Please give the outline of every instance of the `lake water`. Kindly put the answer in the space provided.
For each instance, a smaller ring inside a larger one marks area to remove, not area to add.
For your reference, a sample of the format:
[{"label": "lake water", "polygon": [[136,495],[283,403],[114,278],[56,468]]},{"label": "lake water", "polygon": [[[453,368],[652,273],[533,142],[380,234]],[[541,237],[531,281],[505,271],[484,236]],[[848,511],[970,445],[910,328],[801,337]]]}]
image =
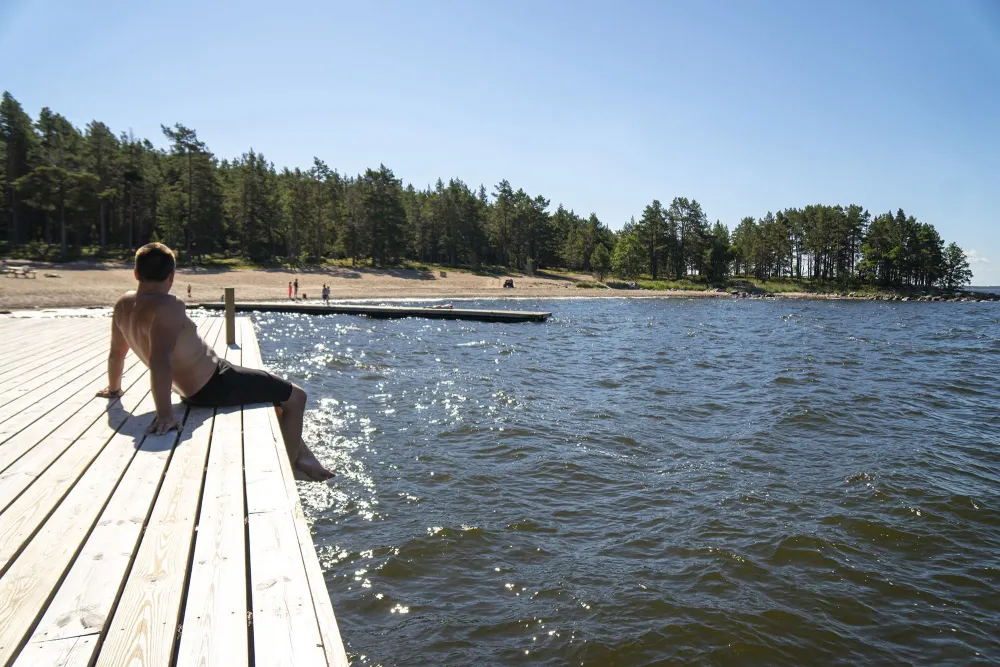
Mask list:
[{"label": "lake water", "polygon": [[718,665],[998,664],[1000,655],[1000,304],[702,300],[582,299],[541,301],[470,301],[461,306],[553,311],[549,323],[519,325],[257,314],[265,362],[310,392],[307,437],[339,474],[331,484],[300,486],[348,652],[360,665]]}]

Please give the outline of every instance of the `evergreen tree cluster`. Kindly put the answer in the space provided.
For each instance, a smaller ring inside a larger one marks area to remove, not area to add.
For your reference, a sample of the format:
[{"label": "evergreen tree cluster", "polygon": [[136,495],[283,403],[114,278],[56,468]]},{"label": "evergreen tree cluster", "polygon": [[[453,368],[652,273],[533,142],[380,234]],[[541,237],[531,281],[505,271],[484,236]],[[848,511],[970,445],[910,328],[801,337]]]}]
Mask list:
[{"label": "evergreen tree cluster", "polygon": [[190,260],[220,253],[257,262],[315,262],[338,257],[385,267],[406,259],[457,266],[497,265],[530,272],[537,268],[558,267],[633,280],[645,274],[653,279],[697,277],[717,284],[732,274],[760,279],[808,278],[845,284],[866,283],[894,287],[962,286],[972,278],[965,255],[954,243],[946,247],[934,227],[902,212],[873,217],[860,206],[809,206],[742,220],[732,233],[720,221],[711,224],[698,201],[677,196],[667,207],[655,200],[616,234],[593,214],[583,217],[560,205],[551,212],[549,199],[517,189],[504,179],[492,189],[473,188],[456,178],[421,189],[405,184],[384,164],[354,176],[341,174],[316,158],[310,169],[280,169],[254,149],[234,159],[218,159],[190,128],[161,126],[167,150],[127,133],[117,134],[96,120],[81,131],[56,112],[44,107],[34,122],[8,92],[0,101],[0,230],[8,250],[34,244],[56,247],[62,259],[85,247],[132,249],[152,240],[164,241]]}]

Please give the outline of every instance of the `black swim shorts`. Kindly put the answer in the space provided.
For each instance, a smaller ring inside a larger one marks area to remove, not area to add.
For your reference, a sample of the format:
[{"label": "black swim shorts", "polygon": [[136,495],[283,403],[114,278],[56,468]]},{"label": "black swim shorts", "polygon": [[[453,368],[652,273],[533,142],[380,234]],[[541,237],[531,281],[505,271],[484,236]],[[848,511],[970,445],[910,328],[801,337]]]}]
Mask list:
[{"label": "black swim shorts", "polygon": [[263,370],[251,369],[234,365],[221,359],[213,376],[198,392],[183,401],[189,405],[204,407],[226,407],[238,405],[260,403],[270,403],[277,405],[290,399],[294,385]]}]

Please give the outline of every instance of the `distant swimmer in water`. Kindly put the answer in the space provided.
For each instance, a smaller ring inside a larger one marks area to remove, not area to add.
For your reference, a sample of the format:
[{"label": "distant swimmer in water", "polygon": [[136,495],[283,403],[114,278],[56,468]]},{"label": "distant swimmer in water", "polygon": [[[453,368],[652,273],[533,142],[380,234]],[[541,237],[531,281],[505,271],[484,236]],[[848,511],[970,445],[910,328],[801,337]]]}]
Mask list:
[{"label": "distant swimmer in water", "polygon": [[156,416],[146,433],[162,434],[180,427],[171,404],[171,387],[175,390],[189,406],[224,407],[258,403],[271,403],[280,409],[278,418],[287,453],[297,480],[320,481],[330,479],[334,475],[320,463],[301,439],[307,395],[300,387],[265,371],[240,367],[218,358],[212,349],[199,335],[195,325],[186,315],[184,302],[169,294],[174,280],[175,258],[173,251],[160,243],[150,243],[136,252],[134,275],[139,282],[137,289],[122,296],[114,306],[108,364],[108,386],[97,395],[110,398],[122,396],[121,381],[126,354],[130,348],[150,370],[151,390],[156,409]]}]

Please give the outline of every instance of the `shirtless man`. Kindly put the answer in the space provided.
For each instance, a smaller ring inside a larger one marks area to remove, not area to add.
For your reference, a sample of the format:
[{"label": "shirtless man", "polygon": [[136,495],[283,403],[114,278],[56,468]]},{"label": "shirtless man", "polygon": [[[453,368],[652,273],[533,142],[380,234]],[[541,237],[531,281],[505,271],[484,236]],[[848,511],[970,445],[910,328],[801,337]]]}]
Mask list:
[{"label": "shirtless man", "polygon": [[195,325],[186,315],[184,302],[169,294],[174,279],[175,257],[169,248],[159,243],[150,243],[136,252],[134,275],[139,283],[136,291],[127,293],[119,299],[114,308],[108,369],[108,387],[97,394],[108,399],[121,396],[121,381],[126,353],[131,349],[150,370],[151,388],[157,415],[146,433],[162,434],[180,427],[171,406],[171,388],[177,392],[185,403],[193,406],[220,407],[269,402],[279,408],[279,422],[289,459],[297,480],[322,481],[334,476],[315,457],[301,438],[307,395],[300,387],[264,371],[240,367],[219,359],[197,332]]}]

